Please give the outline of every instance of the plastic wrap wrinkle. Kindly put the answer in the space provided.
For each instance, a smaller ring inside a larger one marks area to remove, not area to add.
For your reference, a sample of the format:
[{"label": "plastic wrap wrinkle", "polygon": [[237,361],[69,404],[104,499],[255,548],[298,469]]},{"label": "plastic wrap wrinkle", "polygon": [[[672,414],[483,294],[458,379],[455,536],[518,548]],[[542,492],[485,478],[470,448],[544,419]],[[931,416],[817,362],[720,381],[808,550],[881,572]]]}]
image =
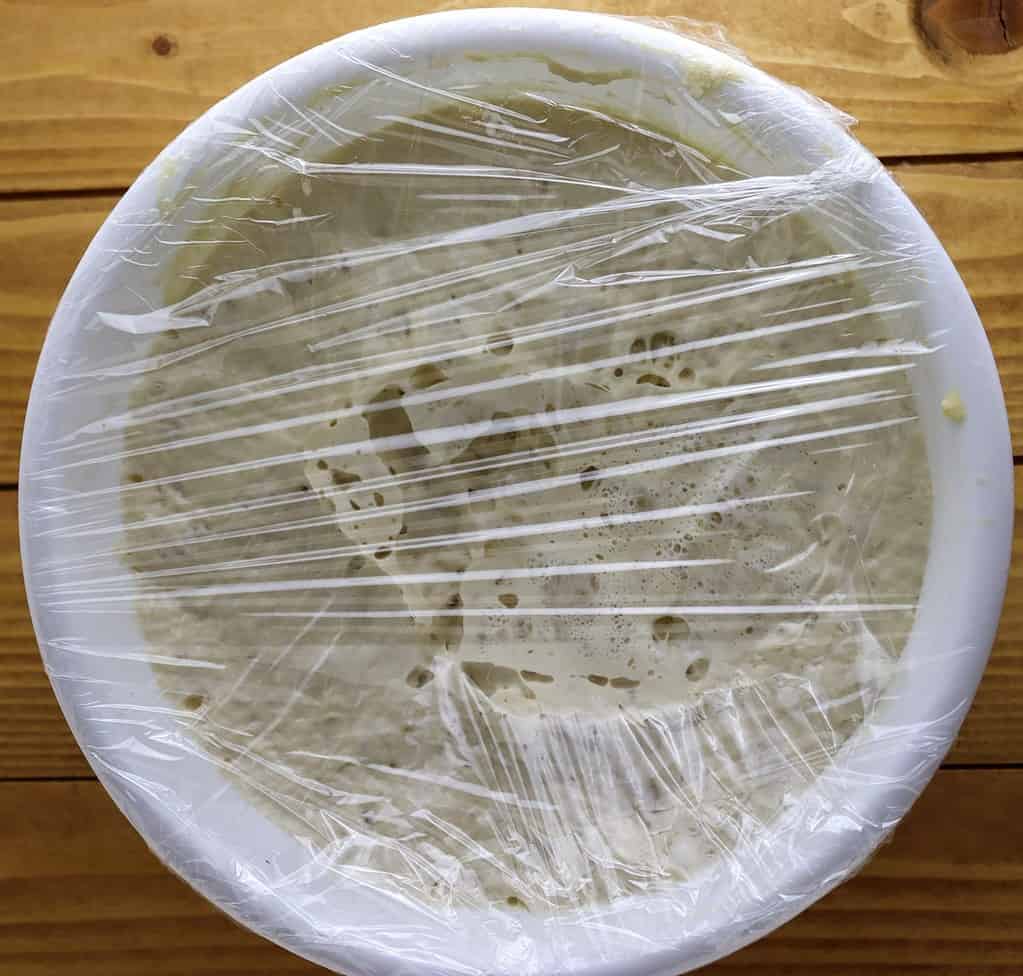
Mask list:
[{"label": "plastic wrap wrinkle", "polygon": [[[774,925],[775,877],[802,858],[801,831],[885,833],[892,824],[862,822],[807,791],[823,784],[839,799],[847,775],[833,764],[857,733],[874,749],[896,748],[906,730],[873,722],[914,624],[931,532],[931,481],[912,385],[914,367],[939,347],[918,318],[919,256],[861,196],[881,170],[858,151],[773,171],[767,146],[785,123],[722,107],[738,76],[693,64],[691,76],[597,73],[528,54],[474,54],[431,65],[412,55],[368,60],[337,50],[350,80],[302,100],[288,83],[261,95],[273,109],[219,123],[212,148],[186,141],[157,208],[121,217],[125,244],[107,255],[107,275],[81,294],[78,326],[95,340],[46,379],[54,407],[67,415],[28,475],[42,492],[38,531],[62,546],[37,572],[39,601],[68,624],[44,649],[54,680],[89,707],[79,740],[125,791],[173,809],[181,829],[231,847],[218,810],[252,809],[305,852],[299,863],[238,848],[236,879],[250,892],[279,898],[281,939],[338,886],[401,907],[407,922],[317,924],[316,942],[387,952],[399,971],[474,972],[448,953],[438,932],[476,925],[506,972],[574,971],[572,932],[640,954],[715,935],[706,918],[740,910],[749,934]],[[659,935],[603,921],[628,898],[677,922]],[[707,130],[733,142],[732,157],[685,135]],[[213,775],[202,797],[184,782],[199,763]]]}]

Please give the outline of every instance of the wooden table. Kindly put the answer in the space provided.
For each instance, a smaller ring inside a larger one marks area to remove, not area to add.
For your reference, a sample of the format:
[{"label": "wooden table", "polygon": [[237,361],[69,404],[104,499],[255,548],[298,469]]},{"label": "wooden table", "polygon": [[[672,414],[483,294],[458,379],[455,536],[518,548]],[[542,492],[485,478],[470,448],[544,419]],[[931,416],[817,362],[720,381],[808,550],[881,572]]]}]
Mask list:
[{"label": "wooden table", "polygon": [[[182,126],[247,78],[294,53],[354,28],[437,6],[429,0],[299,0],[279,5],[235,0],[0,0],[0,913],[0,975],[255,976],[317,970],[232,924],[159,865],[100,789],[65,726],[43,673],[24,602],[16,544],[16,485],[20,424],[38,349],[54,306],[88,239],[137,172]],[[639,0],[559,1],[558,5],[721,22],[733,43],[764,69],[813,91],[860,119],[859,137],[885,161],[934,226],[971,290],[999,363],[1017,452],[1023,455],[1023,49],[1023,3],[1006,0]],[[855,878],[776,934],[708,970],[792,976],[990,976],[1023,972],[1023,564],[1017,557],[994,653],[973,709],[946,763],[890,844]]]}]

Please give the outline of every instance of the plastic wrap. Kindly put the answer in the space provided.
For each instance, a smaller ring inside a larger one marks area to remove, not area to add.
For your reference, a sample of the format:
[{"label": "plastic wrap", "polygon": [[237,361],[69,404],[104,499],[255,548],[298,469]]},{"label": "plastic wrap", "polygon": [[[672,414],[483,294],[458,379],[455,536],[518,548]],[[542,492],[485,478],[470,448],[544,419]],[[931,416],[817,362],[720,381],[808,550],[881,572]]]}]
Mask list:
[{"label": "plastic wrap", "polygon": [[932,365],[970,316],[957,282],[936,298],[935,266],[946,259],[875,160],[844,134],[842,117],[723,53],[653,26],[576,15],[487,12],[405,22],[330,44],[256,81],[188,130],[150,168],[104,228],[62,304],[34,390],[22,484],[29,582],[42,651],[82,748],[114,796],[164,859],[233,915],[308,957],[358,973],[669,972],[707,962],[780,923],[853,871],[905,810],[951,742],[986,656],[1000,582],[963,641],[947,587],[929,582],[939,506],[934,457],[954,461],[981,397]]}]

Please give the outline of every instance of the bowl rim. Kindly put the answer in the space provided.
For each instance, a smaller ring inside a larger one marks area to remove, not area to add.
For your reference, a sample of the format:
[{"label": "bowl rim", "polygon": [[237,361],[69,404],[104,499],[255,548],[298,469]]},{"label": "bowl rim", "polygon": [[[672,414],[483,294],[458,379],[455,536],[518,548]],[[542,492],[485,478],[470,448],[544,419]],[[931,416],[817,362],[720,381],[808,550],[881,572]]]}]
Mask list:
[{"label": "bowl rim", "polygon": [[[640,955],[598,956],[563,971],[651,976],[680,972],[707,963],[752,941],[804,909],[847,875],[849,864],[863,861],[908,808],[942,759],[971,701],[993,641],[1008,572],[1013,513],[1012,457],[1004,401],[987,338],[964,286],[943,249],[912,204],[888,176],[877,177],[877,202],[887,206],[886,217],[925,244],[930,291],[958,326],[948,332],[938,366],[957,383],[969,408],[968,422],[941,435],[941,463],[966,473],[950,511],[975,513],[967,538],[957,538],[959,590],[944,589],[928,640],[942,639],[950,655],[940,681],[911,674],[905,701],[920,708],[898,711],[892,724],[899,748],[884,735],[859,755],[857,764],[810,788],[822,811],[833,805],[836,789],[842,792],[842,816],[853,816],[871,829],[839,832],[822,828],[784,880],[768,913],[763,902],[722,920],[718,930]],[[209,109],[161,152],[123,197],[84,254],[48,329],[27,410],[19,484],[20,535],[26,587],[34,628],[42,644],[47,616],[31,583],[38,555],[28,515],[37,500],[29,471],[34,431],[39,430],[47,407],[39,382],[43,364],[56,360],[62,334],[70,328],[81,289],[103,270],[107,246],[119,236],[116,218],[155,202],[161,173],[180,145],[198,138],[220,118],[250,107],[273,79],[296,74],[307,76],[311,94],[332,74],[337,50],[366,50],[383,40],[424,45],[424,50],[487,47],[497,31],[513,31],[517,45],[534,43],[547,55],[555,42],[593,43],[597,35],[612,45],[634,45],[637,59],[693,61],[727,68],[756,102],[805,126],[806,152],[830,155],[835,149],[855,160],[874,161],[823,108],[762,72],[722,52],[656,26],[612,15],[541,8],[485,8],[439,12],[385,23],[326,42],[267,71]],[[160,803],[142,804],[127,795],[117,777],[83,748],[100,781],[131,822],[177,873],[239,921],[296,953],[328,966],[373,971],[395,965],[396,959],[378,947],[322,944],[315,934],[281,926],[281,899],[271,890],[256,891],[241,871],[232,876],[222,852],[211,853],[200,834],[181,830],[180,820]],[[74,701],[54,681],[54,690],[77,739],[81,719]],[[451,972],[450,963],[419,960],[418,972]],[[487,972],[523,972],[524,963],[516,958],[506,970],[480,965]],[[944,532],[933,533],[932,545],[950,546]],[[826,134],[827,151],[815,146]],[[474,966],[470,945],[465,963]]]}]

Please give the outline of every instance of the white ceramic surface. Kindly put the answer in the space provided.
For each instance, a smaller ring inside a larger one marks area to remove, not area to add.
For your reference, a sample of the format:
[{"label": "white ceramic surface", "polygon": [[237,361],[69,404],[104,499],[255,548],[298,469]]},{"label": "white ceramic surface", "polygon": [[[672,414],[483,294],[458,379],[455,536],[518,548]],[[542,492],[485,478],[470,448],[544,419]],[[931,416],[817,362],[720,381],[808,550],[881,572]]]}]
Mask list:
[{"label": "white ceramic surface", "polygon": [[[325,44],[274,69],[212,108],[161,154],[120,202],[82,259],[48,332],[29,406],[22,458],[22,550],[34,625],[63,708],[97,773],[128,817],[170,866],[232,915],[303,956],[352,973],[573,973],[665,976],[702,964],[763,934],[828,891],[905,812],[951,742],[975,691],[991,645],[1006,581],[1012,530],[1012,461],[1005,408],[989,346],[964,286],[926,224],[892,180],[880,175],[864,189],[863,206],[885,215],[892,234],[918,241],[927,274],[919,294],[927,334],[940,336],[940,349],[914,369],[914,390],[927,441],[935,499],[931,553],[915,629],[904,654],[904,667],[873,721],[848,744],[835,767],[803,798],[792,815],[804,833],[786,876],[757,879],[776,893],[754,902],[733,886],[703,900],[676,940],[664,934],[678,929],[677,918],[634,898],[601,911],[599,936],[591,922],[559,927],[557,945],[548,943],[544,917],[495,910],[441,932],[447,958],[409,946],[401,964],[385,956],[367,933],[391,926],[430,925],[412,910],[353,886],[307,862],[306,851],[253,807],[166,720],[175,770],[157,785],[132,775],[132,747],[109,717],[127,707],[147,709],[159,724],[161,700],[145,661],[81,654],[113,632],[138,634],[132,616],[91,615],[72,620],[45,609],[33,581],[38,566],[75,554],[72,542],[40,534],[32,515],[46,499],[36,479],[38,446],[68,431],[69,419],[51,408],[47,390],[57,375],[118,335],[82,329],[96,307],[108,308],[126,266],[114,256],[132,236],[133,217],[187,184],[189,173],[213,160],[224,127],[264,112],[272,92],[286,91],[293,101],[314,100],[328,86],[363,78],[362,61],[413,73],[433,59],[428,83],[443,88],[445,54],[467,49],[494,55],[493,83],[512,82],[532,52],[583,69],[622,68],[675,85],[714,111],[691,113],[691,129],[678,135],[755,173],[801,172],[838,157],[854,165],[872,162],[827,110],[749,66],[692,41],[641,23],[580,12],[498,9],[442,13],[383,25]],[[939,401],[951,389],[960,391],[969,413],[961,426],[943,417]],[[625,79],[598,96],[612,110],[636,81]],[[713,122],[724,111],[753,121],[753,133]],[[115,487],[120,473],[114,464],[88,487]],[[159,273],[139,283],[135,269],[132,286],[159,296]],[[678,115],[668,111],[651,124],[677,125]],[[104,700],[104,679],[117,677],[117,691]],[[843,829],[829,815],[870,829]],[[111,491],[109,516],[118,513],[116,493]],[[132,701],[125,702],[124,681],[132,682]],[[819,813],[810,830],[806,810]],[[550,87],[572,87],[550,76]],[[90,405],[114,411],[116,402]]]}]

